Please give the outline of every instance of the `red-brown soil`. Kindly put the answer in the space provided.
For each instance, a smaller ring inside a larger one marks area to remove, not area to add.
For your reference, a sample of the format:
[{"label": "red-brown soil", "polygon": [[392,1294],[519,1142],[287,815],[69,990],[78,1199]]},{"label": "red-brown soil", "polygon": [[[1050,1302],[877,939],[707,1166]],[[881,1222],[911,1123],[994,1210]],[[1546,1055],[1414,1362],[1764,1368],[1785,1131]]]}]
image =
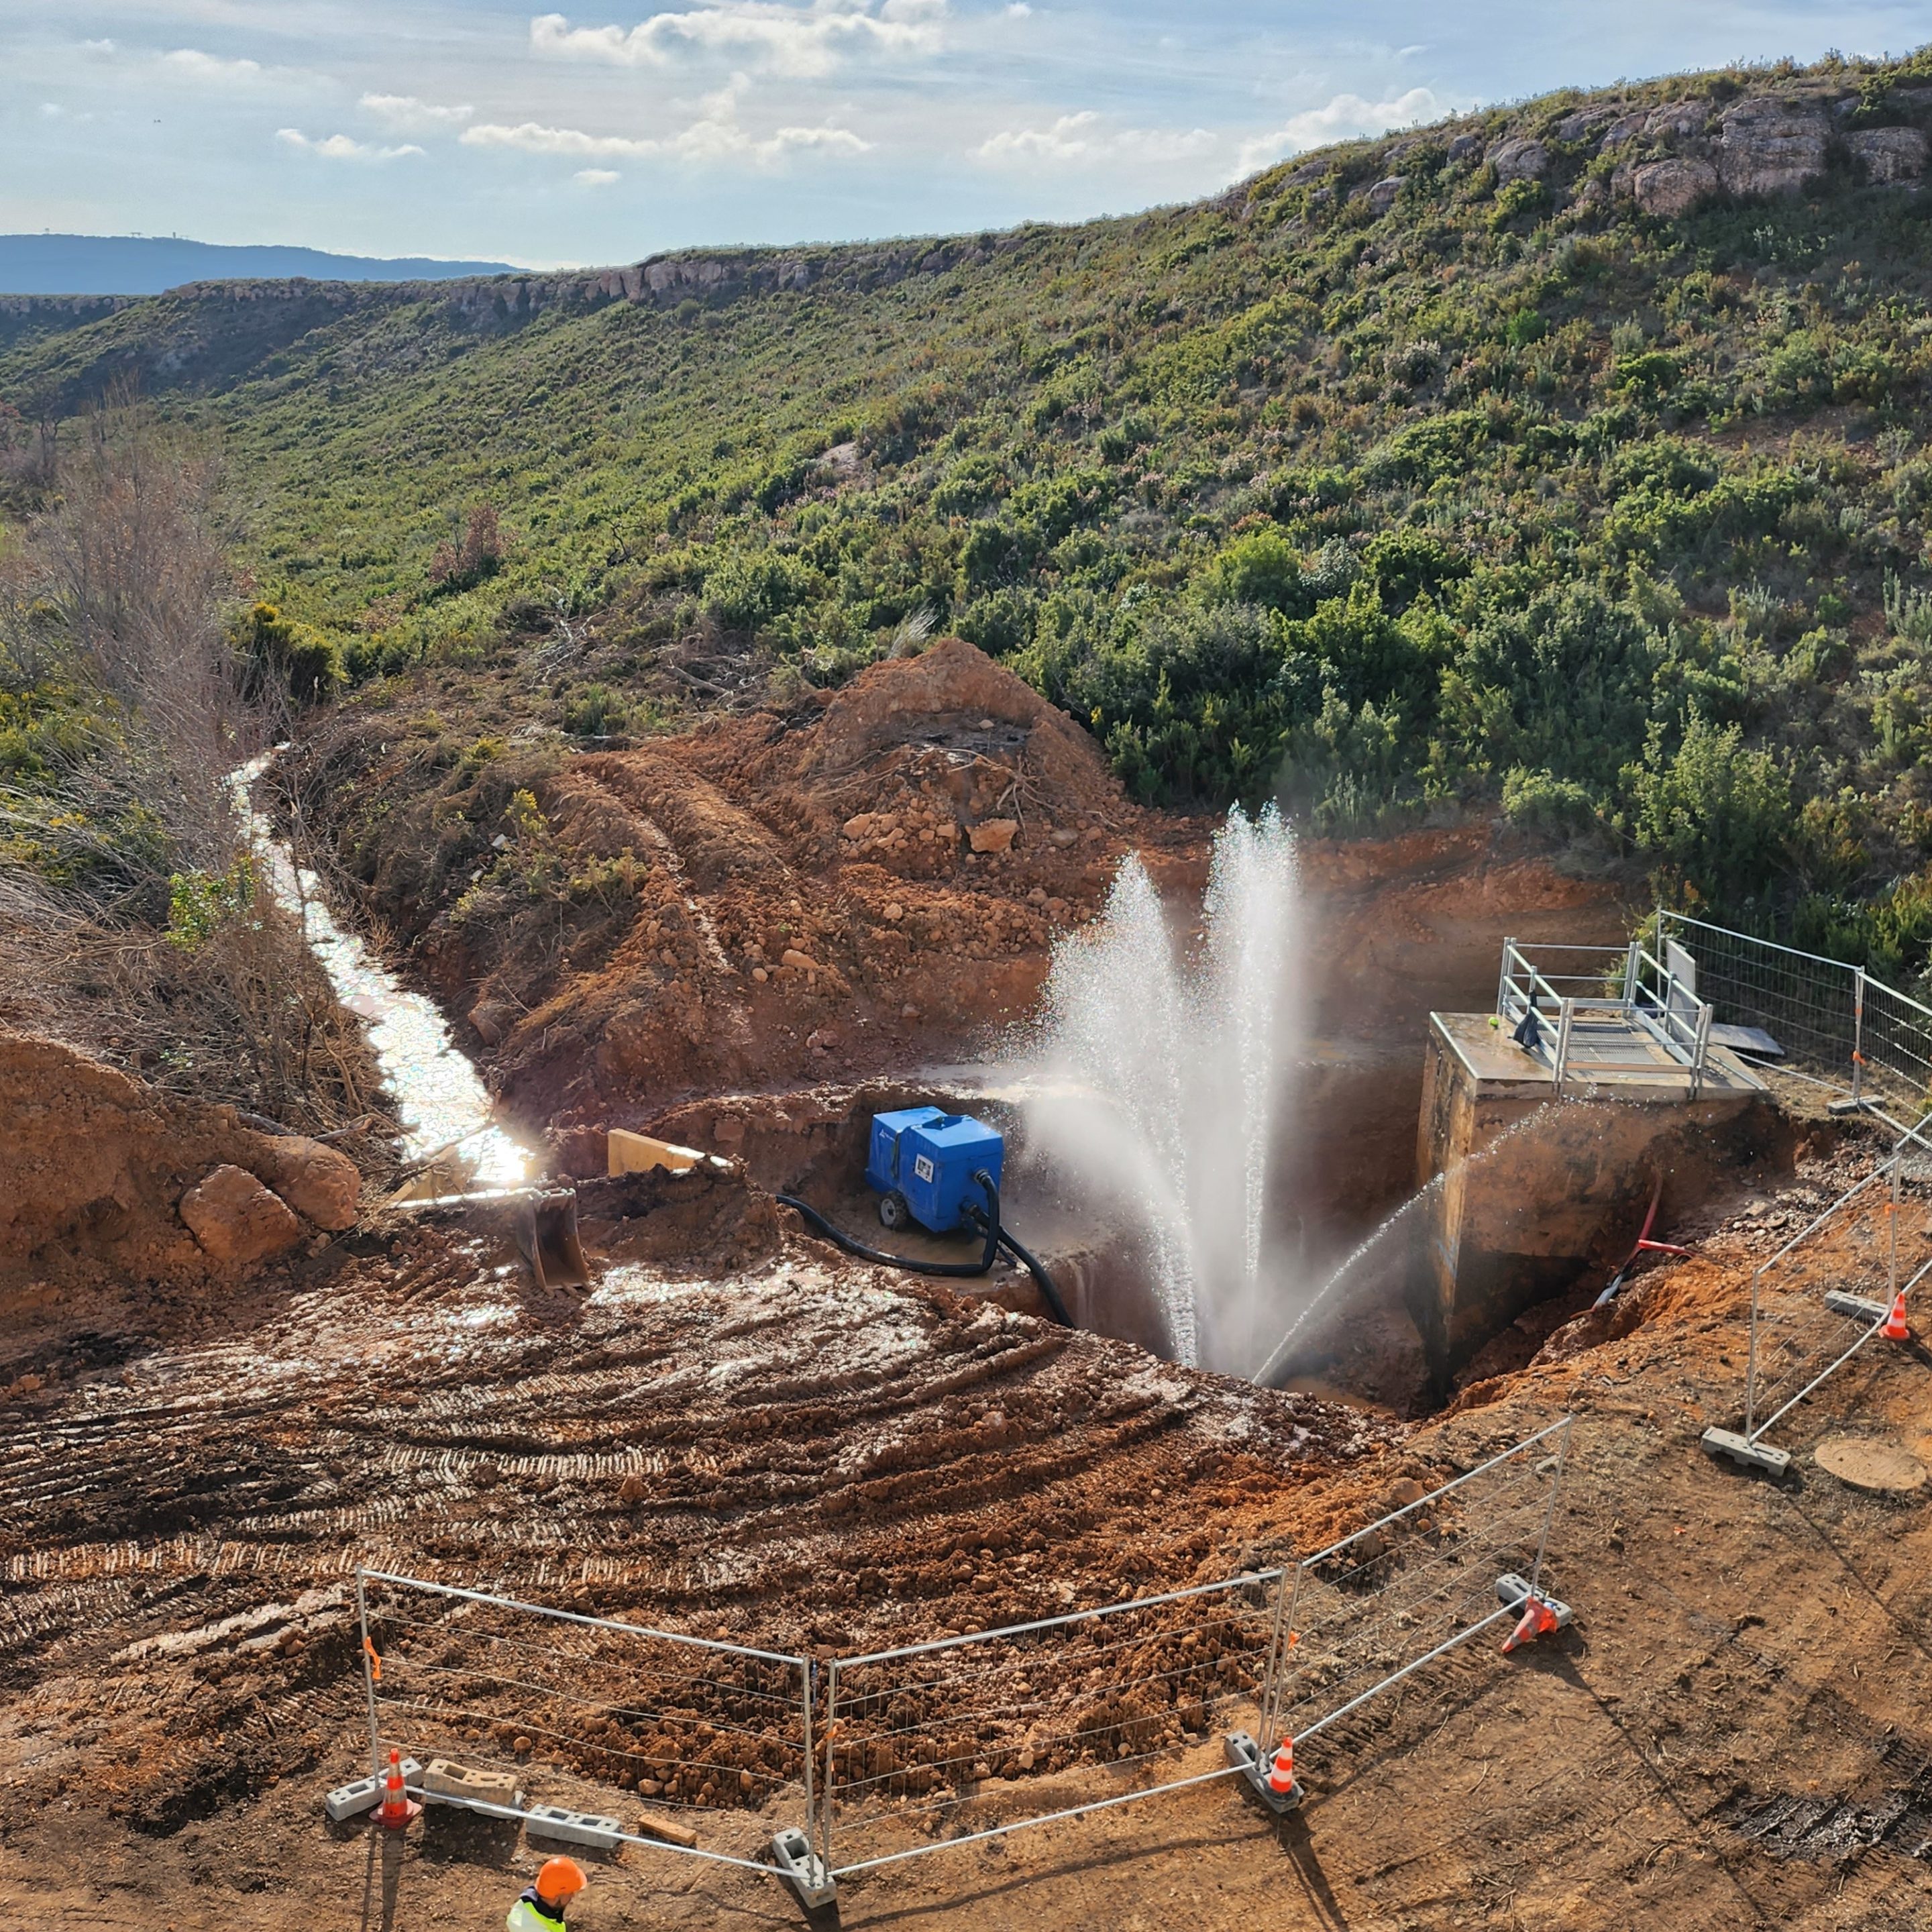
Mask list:
[{"label": "red-brown soil", "polygon": [[[1576,1630],[1508,1660],[1484,1642],[1412,1681],[1360,1740],[1302,1754],[1311,1802],[1277,1828],[1224,1784],[884,1871],[845,1886],[840,1924],[976,1927],[1286,1922],[1393,1926],[1916,1927],[1931,1912],[1932,1744],[1922,1694],[1932,1640],[1932,1523],[1924,1499],[1861,1497],[1811,1468],[1802,1452],[1828,1426],[1882,1430],[1932,1454],[1932,1358],[1894,1350],[1798,1427],[1800,1478],[1782,1490],[1732,1473],[1698,1452],[1701,1427],[1734,1420],[1748,1270],[1856,1165],[1842,1148],[1784,1198],[1726,1203],[1690,1263],[1660,1266],[1604,1338],[1560,1334],[1541,1361],[1472,1390],[1454,1412],[1414,1430],[1176,1370],[1129,1348],[788,1251],[720,1281],[644,1263],[584,1295],[534,1294],[482,1239],[448,1224],[369,1228],[302,1262],[284,1287],[246,1283],[214,1300],[103,1292],[82,1311],[14,1294],[5,1314],[49,1372],[5,1403],[10,1451],[0,1482],[0,1922],[267,1928],[493,1923],[524,1880],[529,1856],[441,1830],[378,1856],[320,1820],[320,1791],[356,1768],[361,1688],[344,1582],[355,1562],[387,1563],[675,1628],[838,1649],[992,1622],[1227,1572],[1288,1538],[1303,1548],[1378,1513],[1398,1474],[1432,1480],[1570,1410],[1580,1418],[1550,1575],[1579,1612]],[[630,1852],[598,1864],[576,1924],[736,1928],[798,1922],[776,1882]],[[1024,1780],[984,1801],[997,1814],[1036,1802]]]}]

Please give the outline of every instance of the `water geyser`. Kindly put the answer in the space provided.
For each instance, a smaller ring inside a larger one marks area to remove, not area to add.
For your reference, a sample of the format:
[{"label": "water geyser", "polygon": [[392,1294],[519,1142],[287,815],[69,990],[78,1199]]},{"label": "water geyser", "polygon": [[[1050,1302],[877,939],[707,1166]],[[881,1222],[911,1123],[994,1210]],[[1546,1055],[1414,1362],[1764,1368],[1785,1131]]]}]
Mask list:
[{"label": "water geyser", "polygon": [[1147,1238],[1174,1358],[1190,1364],[1245,1372],[1273,1340],[1298,1290],[1269,1232],[1266,1185],[1293,1118],[1293,1090],[1304,1030],[1303,944],[1295,845],[1290,830],[1272,806],[1252,820],[1237,807],[1216,836],[1197,939],[1179,948],[1154,883],[1137,855],[1120,865],[1099,925],[1058,945],[1044,994],[1036,1046],[1044,1077],[1027,1107],[1029,1141],[1086,1196],[1104,1199],[1139,1221]]}]

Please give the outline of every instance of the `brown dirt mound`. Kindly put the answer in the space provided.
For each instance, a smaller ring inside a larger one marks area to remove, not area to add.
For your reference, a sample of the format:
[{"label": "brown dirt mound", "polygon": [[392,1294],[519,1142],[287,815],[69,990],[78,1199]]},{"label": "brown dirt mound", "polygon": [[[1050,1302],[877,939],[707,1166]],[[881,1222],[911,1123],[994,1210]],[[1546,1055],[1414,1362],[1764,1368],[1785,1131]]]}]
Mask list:
[{"label": "brown dirt mound", "polygon": [[74,1288],[104,1276],[161,1280],[203,1278],[214,1266],[179,1217],[182,1196],[215,1168],[232,1166],[268,1182],[301,1208],[300,1190],[290,1187],[290,1150],[314,1148],[307,1140],[258,1133],[241,1124],[233,1108],[175,1100],[63,1044],[32,1036],[0,1033],[0,1286],[33,1277]]},{"label": "brown dirt mound", "polygon": [[622,937],[578,970],[567,957],[534,972],[527,958],[499,958],[478,987],[476,954],[455,933],[431,935],[438,978],[463,985],[462,1004],[499,1052],[498,1074],[514,1102],[554,1124],[567,1147],[574,1125],[634,1119],[680,1096],[734,1087],[787,1084],[963,1050],[974,1034],[1027,1011],[1044,976],[1054,934],[1094,916],[1126,838],[1156,850],[1198,844],[1201,829],[1189,820],[1151,819],[1128,802],[1091,740],[1029,687],[968,644],[946,638],[916,658],[878,663],[836,694],[814,694],[802,709],[720,718],[646,748],[584,756],[545,781],[538,796],[552,835],[569,848],[572,865],[634,863],[635,910]]}]

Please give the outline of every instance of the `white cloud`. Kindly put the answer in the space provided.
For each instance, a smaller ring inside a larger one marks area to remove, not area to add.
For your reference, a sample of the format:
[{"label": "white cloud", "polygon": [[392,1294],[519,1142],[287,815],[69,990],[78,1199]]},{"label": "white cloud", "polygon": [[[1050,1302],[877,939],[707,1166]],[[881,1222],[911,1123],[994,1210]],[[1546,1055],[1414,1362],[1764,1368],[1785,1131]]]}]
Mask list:
[{"label": "white cloud", "polygon": [[1219,138],[1208,129],[1174,130],[1108,128],[1097,112],[1088,110],[1059,117],[1049,128],[1002,130],[985,140],[976,151],[979,159],[998,165],[1030,165],[1042,163],[1071,166],[1095,166],[1125,161],[1165,162],[1197,158],[1214,150]]},{"label": "white cloud", "polygon": [[868,152],[872,145],[848,130],[829,127],[784,127],[760,139],[728,118],[708,116],[667,139],[596,134],[572,128],[548,127],[531,121],[512,126],[484,123],[466,130],[460,139],[466,146],[508,148],[536,154],[603,158],[667,158],[691,161],[743,159],[767,165],[794,152],[809,151],[855,154]]},{"label": "white cloud", "polygon": [[578,184],[591,188],[606,187],[617,183],[622,178],[620,173],[614,170],[598,168],[586,168],[576,172],[572,178]]},{"label": "white cloud", "polygon": [[1429,88],[1418,86],[1392,98],[1373,104],[1353,93],[1337,94],[1324,106],[1292,117],[1280,128],[1243,143],[1238,161],[1237,175],[1245,176],[1300,151],[1354,136],[1378,134],[1391,128],[1440,118],[1451,110]]},{"label": "white cloud", "polygon": [[386,161],[410,156],[422,156],[425,151],[413,143],[392,147],[379,147],[356,141],[345,134],[338,134],[319,140],[312,139],[296,128],[284,128],[278,130],[277,139],[289,146],[326,159],[362,161]]},{"label": "white cloud", "polygon": [[670,136],[602,135],[529,121],[514,126],[486,123],[467,128],[460,138],[465,146],[511,148],[526,153],[602,158],[666,158],[693,163],[739,160],[767,166],[796,152],[854,154],[869,152],[872,144],[848,129],[829,126],[783,126],[761,137],[744,128],[738,120],[738,101],[746,83],[741,74],[728,86],[701,99],[699,118]]},{"label": "white cloud", "polygon": [[938,51],[948,0],[811,0],[805,5],[781,4],[781,0],[704,0],[686,10],[657,13],[628,31],[615,26],[572,28],[564,14],[550,14],[533,18],[530,28],[532,47],[539,55],[626,66],[663,65],[681,56],[700,53],[754,60],[785,74],[812,76],[831,72],[843,58],[869,53],[928,55]]},{"label": "white cloud", "polygon": [[460,124],[472,118],[476,110],[470,105],[441,106],[428,103],[415,96],[368,92],[362,94],[358,105],[396,129],[408,131],[434,130]]},{"label": "white cloud", "polygon": [[221,86],[252,86],[262,79],[265,72],[260,64],[250,58],[224,58],[189,47],[169,51],[160,57],[160,64],[173,74],[201,83]]},{"label": "white cloud", "polygon": [[88,53],[100,56],[111,56],[116,52],[116,43],[110,38],[85,40],[82,44],[82,49]]}]

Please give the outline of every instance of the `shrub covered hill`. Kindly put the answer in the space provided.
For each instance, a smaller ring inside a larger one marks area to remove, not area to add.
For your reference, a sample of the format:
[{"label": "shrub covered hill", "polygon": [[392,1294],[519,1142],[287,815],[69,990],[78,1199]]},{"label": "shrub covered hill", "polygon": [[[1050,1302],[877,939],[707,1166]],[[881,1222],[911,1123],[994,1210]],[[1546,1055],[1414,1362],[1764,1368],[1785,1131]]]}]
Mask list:
[{"label": "shrub covered hill", "polygon": [[378,289],[307,283],[201,285],[18,342],[0,368],[20,430],[133,386],[219,439],[260,608],[236,622],[239,644],[295,668],[302,694],[341,702],[396,673],[532,664],[566,730],[641,734],[707,702],[842,679],[871,658],[952,630],[1000,656],[1089,728],[1145,798],[1208,804],[1279,795],[1336,832],[1463,802],[1623,848],[1676,892],[1915,974],[1932,944],[1931,200],[1922,185],[1932,120],[1932,50],[1903,62],[1732,70],[1546,99],[1295,159],[1207,202],[1120,219],[945,240],[662,257],[623,270]]}]

